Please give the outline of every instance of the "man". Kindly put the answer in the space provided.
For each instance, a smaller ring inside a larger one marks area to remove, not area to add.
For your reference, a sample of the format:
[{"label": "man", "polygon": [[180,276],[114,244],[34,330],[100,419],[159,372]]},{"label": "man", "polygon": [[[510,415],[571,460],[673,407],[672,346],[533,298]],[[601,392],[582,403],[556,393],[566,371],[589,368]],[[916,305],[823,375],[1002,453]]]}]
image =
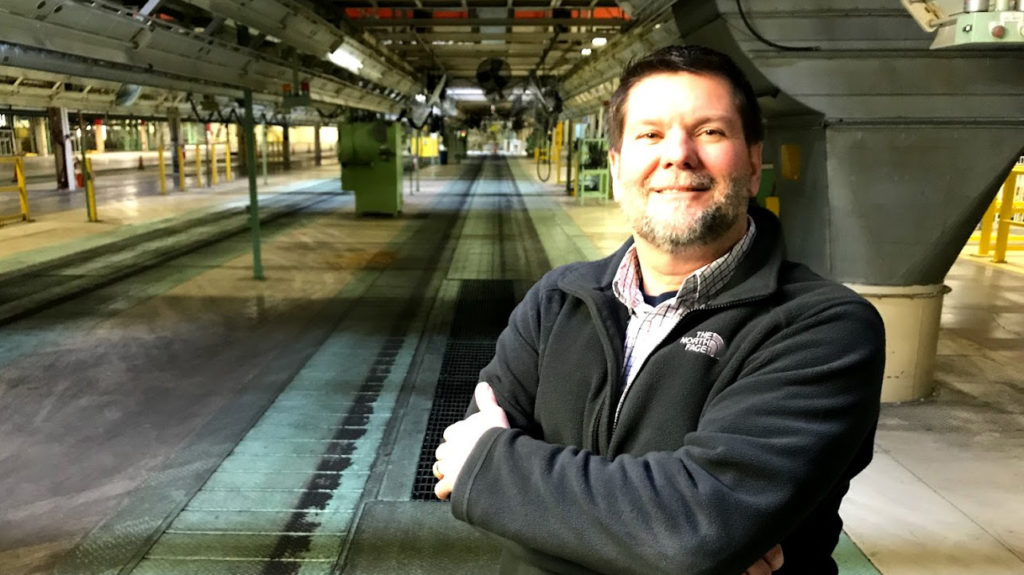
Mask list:
[{"label": "man", "polygon": [[634,236],[616,253],[601,261],[566,265],[547,274],[520,302],[498,342],[496,357],[483,371],[469,418],[450,427],[436,455],[437,496],[451,499],[454,516],[503,539],[502,573],[721,574],[749,573],[836,574],[831,554],[842,526],[837,510],[851,480],[871,459],[884,360],[884,326],[873,307],[848,289],[784,259],[779,223],[770,213],[749,203],[759,187],[763,133],[760,111],[750,85],[732,61],[713,50],[693,46],[664,48],[629,66],[609,104],[609,156],[612,178]]}]

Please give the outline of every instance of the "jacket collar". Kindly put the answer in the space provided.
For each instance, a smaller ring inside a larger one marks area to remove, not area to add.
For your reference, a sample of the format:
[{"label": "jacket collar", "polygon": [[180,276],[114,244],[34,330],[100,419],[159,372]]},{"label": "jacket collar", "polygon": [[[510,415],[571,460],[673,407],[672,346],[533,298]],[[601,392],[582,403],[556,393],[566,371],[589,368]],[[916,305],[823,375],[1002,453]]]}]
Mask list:
[{"label": "jacket collar", "polygon": [[[752,203],[747,211],[754,220],[757,230],[753,245],[740,263],[729,283],[709,302],[709,306],[718,307],[741,301],[766,297],[777,289],[778,277],[785,251],[779,221],[771,212]],[[614,253],[606,258],[574,267],[558,281],[558,285],[563,290],[584,297],[601,294],[613,296],[611,287],[618,265],[633,242],[631,237]]]}]

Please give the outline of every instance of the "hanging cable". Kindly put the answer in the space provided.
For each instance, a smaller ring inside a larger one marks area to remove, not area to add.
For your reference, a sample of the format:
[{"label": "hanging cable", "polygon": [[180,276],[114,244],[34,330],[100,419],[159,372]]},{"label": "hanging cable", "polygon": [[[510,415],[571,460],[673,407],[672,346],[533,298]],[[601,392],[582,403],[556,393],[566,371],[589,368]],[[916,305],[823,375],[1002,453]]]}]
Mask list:
[{"label": "hanging cable", "polygon": [[787,51],[815,51],[820,50],[820,46],[787,46],[776,43],[762,36],[753,26],[749,20],[742,6],[742,0],[736,0],[736,5],[742,20],[751,34],[764,44],[777,49]]}]

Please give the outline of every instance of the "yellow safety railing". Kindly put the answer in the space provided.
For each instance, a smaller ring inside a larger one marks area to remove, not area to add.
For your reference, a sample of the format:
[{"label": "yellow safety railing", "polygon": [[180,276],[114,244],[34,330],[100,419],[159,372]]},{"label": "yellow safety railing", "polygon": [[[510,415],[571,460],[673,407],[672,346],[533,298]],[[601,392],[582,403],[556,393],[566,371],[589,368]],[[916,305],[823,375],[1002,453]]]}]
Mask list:
[{"label": "yellow safety railing", "polygon": [[231,148],[230,143],[225,142],[224,146],[225,148],[225,181],[228,182],[234,181],[233,180],[231,157]]},{"label": "yellow safety railing", "polygon": [[991,248],[991,237],[994,226],[996,230],[995,248],[992,258],[993,262],[1004,263],[1007,250],[1024,250],[1024,245],[1009,245],[1011,228],[1024,228],[1024,221],[1016,221],[1012,217],[1024,215],[1024,201],[1015,201],[1015,193],[1019,176],[1024,175],[1024,165],[1018,163],[1011,171],[1003,184],[1001,192],[992,202],[983,217],[979,244],[978,255],[986,256]]},{"label": "yellow safety railing", "polygon": [[210,169],[210,185],[213,186],[219,184],[218,167],[216,152],[217,145],[215,142],[207,145],[208,161]]},{"label": "yellow safety railing", "polygon": [[20,214],[6,215],[0,215],[0,224],[6,221],[14,220],[23,221],[30,221],[30,217],[24,171],[23,159],[20,157],[0,157],[0,164],[14,164],[16,186],[0,186],[0,192],[13,192],[19,194],[20,210]]},{"label": "yellow safety railing", "polygon": [[558,122],[555,127],[555,131],[551,153],[555,163],[554,169],[556,176],[555,182],[560,183],[564,182],[561,171],[562,163],[562,154],[563,122]]}]

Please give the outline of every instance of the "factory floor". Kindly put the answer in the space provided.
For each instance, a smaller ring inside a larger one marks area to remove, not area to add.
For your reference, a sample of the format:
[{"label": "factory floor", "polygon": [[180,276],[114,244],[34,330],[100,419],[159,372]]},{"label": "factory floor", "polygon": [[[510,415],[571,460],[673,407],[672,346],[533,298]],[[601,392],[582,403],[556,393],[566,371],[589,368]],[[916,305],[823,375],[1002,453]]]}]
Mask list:
[{"label": "factory floor", "polygon": [[[81,205],[62,209],[58,202],[34,212],[34,222],[0,225],[0,526],[0,572],[5,575],[123,573],[302,574],[485,573],[497,553],[489,540],[452,519],[446,505],[411,496],[435,394],[451,367],[443,363],[471,287],[518,296],[548,267],[607,254],[627,236],[616,205],[566,197],[563,184],[538,182],[532,162],[510,157],[507,167],[429,166],[418,186],[407,178],[401,217],[354,217],[354,198],[339,189],[336,165],[270,176],[259,199],[273,216],[262,224],[262,280],[254,279],[252,240],[244,231],[249,192],[245,180],[160,196],[151,180],[137,174],[122,177],[117,195],[98,188],[100,223],[88,223]],[[948,274],[936,368],[937,393],[926,401],[883,406],[874,463],[856,479],[842,509],[846,534],[835,557],[846,575],[1024,574],[1024,385],[1024,258],[1011,251],[1009,264],[993,264],[972,255],[969,245]],[[146,250],[133,246],[133,239],[146,238]]]}]

